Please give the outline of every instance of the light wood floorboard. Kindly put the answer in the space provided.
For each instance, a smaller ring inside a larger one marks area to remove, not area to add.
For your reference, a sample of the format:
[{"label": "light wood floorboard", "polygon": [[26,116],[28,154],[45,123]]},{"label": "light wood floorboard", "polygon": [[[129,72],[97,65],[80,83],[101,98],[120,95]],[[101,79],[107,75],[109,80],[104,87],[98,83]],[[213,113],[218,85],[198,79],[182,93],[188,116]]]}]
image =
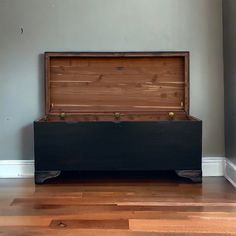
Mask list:
[{"label": "light wood floorboard", "polygon": [[194,184],[190,182],[167,176],[154,177],[150,176],[143,178],[112,177],[86,176],[76,178],[64,177],[50,181],[42,185],[34,185],[33,179],[0,179],[0,235],[6,236],[55,235],[69,236],[73,235],[88,236],[94,235],[99,236],[128,236],[179,235],[215,235],[236,235],[236,189],[226,180],[222,177],[203,177],[203,184]]}]

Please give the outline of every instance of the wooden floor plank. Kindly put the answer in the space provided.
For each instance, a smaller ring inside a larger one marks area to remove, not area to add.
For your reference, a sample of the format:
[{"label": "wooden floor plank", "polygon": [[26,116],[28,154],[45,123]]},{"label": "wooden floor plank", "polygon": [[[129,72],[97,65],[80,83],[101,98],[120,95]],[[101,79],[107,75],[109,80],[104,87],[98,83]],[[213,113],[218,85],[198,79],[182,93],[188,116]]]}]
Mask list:
[{"label": "wooden floor plank", "polygon": [[147,220],[131,219],[129,221],[129,228],[134,231],[138,231],[161,232],[167,232],[190,233],[224,233],[228,234],[231,233],[235,234],[236,232],[236,223],[235,225],[236,220],[226,220],[222,225],[222,220],[215,220],[217,219],[209,220],[194,220],[155,220],[151,219]]},{"label": "wooden floor plank", "polygon": [[68,236],[73,235],[98,236],[117,235],[121,236],[184,235],[215,235],[236,235],[236,189],[226,180],[222,177],[213,177],[203,178],[203,184],[193,184],[189,182],[166,178],[157,179],[149,178],[129,179],[123,178],[107,179],[91,178],[75,180],[64,179],[51,181],[47,184],[35,186],[32,179],[0,179],[0,236],[56,235]]},{"label": "wooden floor plank", "polygon": [[70,220],[64,219],[55,219],[57,220],[52,220],[50,226],[52,228],[77,228],[82,229],[86,228],[93,229],[129,229],[129,224],[128,220],[123,220],[125,219],[119,220],[94,220],[78,220],[74,219]]},{"label": "wooden floor plank", "polygon": [[21,216],[9,216],[11,217],[4,216],[0,216],[0,227],[3,226],[49,226],[50,223],[52,219],[52,217],[44,216],[27,216],[23,215]]},{"label": "wooden floor plank", "polygon": [[[75,235],[82,236],[188,236],[192,234],[186,233],[180,233],[174,232],[169,233],[157,232],[131,231],[115,229],[73,229],[75,228],[65,229],[67,228],[53,229],[54,228],[49,229],[44,227],[23,227],[25,228],[19,227],[4,227],[0,228],[0,235],[3,236],[43,236],[47,235],[48,236],[77,236]],[[221,236],[232,235],[234,234],[220,233],[194,233],[193,236]]]}]

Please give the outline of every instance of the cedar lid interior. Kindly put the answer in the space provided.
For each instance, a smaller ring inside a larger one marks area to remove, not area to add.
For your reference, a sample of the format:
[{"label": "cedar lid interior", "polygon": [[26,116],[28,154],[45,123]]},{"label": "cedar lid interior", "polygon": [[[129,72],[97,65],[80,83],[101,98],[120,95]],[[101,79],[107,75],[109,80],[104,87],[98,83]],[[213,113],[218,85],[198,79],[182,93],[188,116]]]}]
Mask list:
[{"label": "cedar lid interior", "polygon": [[57,114],[63,112],[71,114],[104,112],[143,112],[174,111],[188,113],[189,109],[189,74],[188,70],[189,60],[189,56],[188,52],[182,52],[168,53],[163,52],[161,53],[45,53],[46,95],[46,115]]}]

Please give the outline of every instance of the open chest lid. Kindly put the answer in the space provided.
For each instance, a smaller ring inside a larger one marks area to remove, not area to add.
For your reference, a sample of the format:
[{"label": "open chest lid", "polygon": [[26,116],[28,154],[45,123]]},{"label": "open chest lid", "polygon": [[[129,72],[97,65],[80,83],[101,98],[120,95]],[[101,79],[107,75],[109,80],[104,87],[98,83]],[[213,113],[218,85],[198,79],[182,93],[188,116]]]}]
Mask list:
[{"label": "open chest lid", "polygon": [[45,53],[46,100],[46,115],[59,115],[62,113],[67,113],[71,115],[83,113],[95,113],[106,112],[110,113],[119,112],[173,112],[189,113],[189,52],[164,52],[100,53],[60,53]]}]

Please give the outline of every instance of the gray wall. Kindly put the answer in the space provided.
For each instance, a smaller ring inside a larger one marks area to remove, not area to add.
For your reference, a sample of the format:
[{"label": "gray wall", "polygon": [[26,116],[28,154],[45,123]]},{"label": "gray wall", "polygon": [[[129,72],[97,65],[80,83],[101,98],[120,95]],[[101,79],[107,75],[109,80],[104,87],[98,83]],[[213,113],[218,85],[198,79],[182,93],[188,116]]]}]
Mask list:
[{"label": "gray wall", "polygon": [[[0,0],[0,147],[0,159],[33,159],[33,138],[32,121],[42,116],[44,111],[43,102],[43,74],[41,54],[45,51],[135,51],[188,50],[191,54],[191,82],[191,104],[191,114],[203,120],[204,127],[203,132],[203,156],[224,156],[223,68],[222,31],[222,0],[65,0]],[[22,35],[20,27],[25,30]]]},{"label": "gray wall", "polygon": [[230,158],[236,165],[236,0],[223,0],[223,15],[224,49],[224,63],[225,85],[225,141],[226,157]]}]

